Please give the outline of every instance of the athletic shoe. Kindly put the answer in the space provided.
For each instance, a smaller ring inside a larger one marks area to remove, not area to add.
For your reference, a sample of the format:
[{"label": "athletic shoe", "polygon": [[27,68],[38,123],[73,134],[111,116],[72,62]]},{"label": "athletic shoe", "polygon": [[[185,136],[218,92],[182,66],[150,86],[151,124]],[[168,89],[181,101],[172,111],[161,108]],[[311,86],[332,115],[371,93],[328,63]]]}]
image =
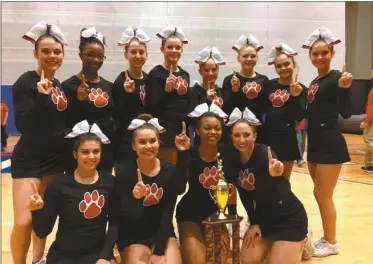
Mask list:
[{"label": "athletic shoe", "polygon": [[326,257],[330,255],[335,255],[339,254],[339,249],[336,243],[335,245],[334,245],[330,243],[323,238],[321,238],[321,239],[315,242],[315,250],[313,256],[313,257],[317,257],[321,258],[322,257]]},{"label": "athletic shoe", "polygon": [[304,246],[302,254],[302,260],[307,260],[311,259],[314,253],[315,249],[314,250],[313,239],[313,234],[312,229],[308,228],[307,239]]}]

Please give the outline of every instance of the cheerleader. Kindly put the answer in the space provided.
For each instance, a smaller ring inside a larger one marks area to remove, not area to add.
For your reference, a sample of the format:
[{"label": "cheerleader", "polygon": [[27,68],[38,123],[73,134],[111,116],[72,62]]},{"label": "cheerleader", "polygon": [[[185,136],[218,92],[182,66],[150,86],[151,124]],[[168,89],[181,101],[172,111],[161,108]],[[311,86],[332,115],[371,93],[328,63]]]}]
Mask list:
[{"label": "cheerleader", "polygon": [[[38,63],[36,70],[26,72],[19,77],[12,87],[15,116],[15,124],[18,131],[22,134],[14,149],[11,161],[11,174],[13,181],[13,193],[14,223],[11,235],[11,248],[14,264],[25,264],[28,250],[30,245],[32,228],[31,215],[27,208],[27,197],[33,193],[31,181],[42,197],[46,187],[51,179],[58,174],[63,174],[63,163],[60,154],[63,149],[63,137],[65,133],[65,114],[68,103],[59,81],[55,78],[55,74],[62,64],[64,57],[64,46],[67,42],[59,28],[42,21],[35,25],[22,37],[34,44],[34,55]],[[33,236],[33,263],[37,263],[43,256],[45,245],[45,240]]]},{"label": "cheerleader", "polygon": [[[201,222],[219,210],[213,199],[210,197],[209,188],[217,183],[220,176],[217,170],[217,160],[219,151],[223,155],[222,148],[219,147],[219,142],[222,137],[223,118],[227,118],[227,116],[217,105],[213,104],[209,107],[206,103],[196,106],[194,111],[189,114],[190,117],[198,118],[196,125],[196,132],[200,138],[200,144],[195,146],[191,154],[191,159],[188,166],[189,170],[189,180],[188,178],[189,187],[188,192],[183,196],[176,209],[176,218],[178,226],[183,263],[188,264],[199,264],[206,263],[206,250],[204,242],[204,229]],[[227,255],[229,247],[229,240],[228,233],[224,231],[223,236],[222,259],[224,264],[227,259]]]},{"label": "cheerleader", "polygon": [[[240,36],[232,48],[237,52],[237,60],[241,66],[239,73],[234,72],[230,75],[224,78],[223,85],[223,98],[224,102],[223,109],[225,113],[231,113],[235,107],[238,107],[240,111],[244,111],[245,107],[249,108],[261,121],[266,108],[266,98],[264,88],[264,83],[268,80],[267,76],[255,72],[255,67],[258,60],[258,53],[263,47],[255,37],[251,33],[248,37],[244,35]],[[258,132],[259,136],[258,140],[264,143],[264,132],[262,127],[260,127]],[[229,135],[230,133],[228,129],[224,141],[230,141]]]},{"label": "cheerleader", "polygon": [[190,139],[186,136],[186,126],[183,121],[181,134],[177,135],[174,140],[178,153],[178,157],[176,165],[164,160],[157,158],[160,143],[159,134],[165,131],[159,124],[157,118],[153,118],[147,114],[142,114],[137,118],[133,120],[128,128],[133,131],[133,148],[136,152],[138,158],[128,159],[122,164],[118,164],[114,190],[116,217],[119,229],[117,243],[118,248],[123,263],[170,263],[181,264],[181,257],[172,222],[174,209],[178,195],[185,191],[188,172]]},{"label": "cheerleader", "polygon": [[127,70],[121,72],[114,82],[113,87],[113,99],[115,104],[116,114],[115,145],[115,163],[122,163],[126,159],[136,158],[136,154],[132,147],[132,133],[127,129],[132,120],[134,119],[140,114],[145,112],[145,88],[148,75],[141,69],[146,62],[148,54],[147,49],[147,43],[151,40],[148,36],[141,28],[133,29],[129,26],[123,33],[121,38],[118,43],[118,46],[124,46],[124,56],[128,61],[129,66]]},{"label": "cheerleader", "polygon": [[309,56],[312,63],[316,68],[318,72],[318,76],[312,81],[308,90],[307,100],[308,134],[308,145],[307,154],[308,166],[310,174],[314,183],[314,195],[319,207],[323,225],[324,234],[322,238],[314,243],[316,248],[314,256],[319,257],[324,257],[339,253],[336,237],[336,210],[333,199],[333,192],[338,180],[342,164],[350,160],[346,142],[340,130],[338,123],[338,116],[340,115],[345,119],[351,117],[351,93],[349,89],[353,79],[352,75],[343,68],[342,72],[330,68],[331,61],[335,54],[334,45],[340,43],[339,39],[335,37],[329,29],[321,27],[310,34],[302,47],[309,49]]},{"label": "cheerleader", "polygon": [[289,181],[283,176],[284,166],[272,151],[270,147],[260,144],[255,144],[256,136],[256,125],[259,121],[247,107],[242,114],[237,107],[230,116],[228,124],[232,125],[232,143],[234,148],[230,152],[225,161],[227,179],[236,185],[242,202],[250,220],[250,226],[245,234],[241,254],[241,263],[261,263],[269,253],[269,263],[300,263],[302,255],[302,249],[307,238],[307,216],[303,205],[291,191]]},{"label": "cheerleader", "polygon": [[[202,77],[202,84],[196,83],[191,89],[189,95],[189,108],[188,112],[192,112],[198,104],[206,103],[210,106],[212,102],[217,105],[221,108],[223,104],[223,99],[222,88],[216,85],[215,83],[218,77],[219,71],[219,66],[226,64],[222,56],[217,48],[208,46],[201,50],[195,60],[196,63],[199,64],[199,72]],[[191,131],[194,136],[195,130],[195,122],[192,120],[188,121],[192,127]],[[199,144],[200,141],[197,135],[195,139],[195,144]]]},{"label": "cheerleader", "polygon": [[58,215],[59,221],[56,237],[49,250],[46,260],[48,264],[68,264],[72,263],[89,264],[95,263],[100,264],[109,263],[113,256],[113,250],[116,236],[115,232],[109,232],[106,237],[106,228],[108,220],[109,202],[109,194],[113,188],[114,179],[112,175],[96,169],[101,157],[101,143],[106,144],[110,143],[109,139],[103,134],[96,124],[90,127],[85,119],[76,125],[66,137],[75,139],[73,155],[77,162],[77,167],[73,173],[69,173],[53,181],[46,189],[44,199],[40,196],[34,183],[31,182],[34,192],[29,198],[28,208],[32,213],[32,225],[35,232],[38,236],[43,238],[49,235],[52,231]]},{"label": "cheerleader", "polygon": [[[295,122],[304,118],[307,93],[305,86],[298,82],[298,74],[294,72],[297,67],[294,57],[298,54],[289,46],[285,44],[280,45],[270,49],[268,65],[274,65],[277,73],[279,77],[266,82],[265,89],[268,105],[266,111],[266,116],[265,127],[267,143],[278,156],[279,160],[283,163],[284,167],[283,175],[286,179],[290,180],[291,173],[295,160],[299,160],[301,157],[296,136]],[[295,73],[295,79],[292,78]]]},{"label": "cheerleader", "polygon": [[[112,142],[114,133],[114,123],[113,119],[114,109],[114,103],[112,97],[112,83],[99,75],[98,72],[106,58],[105,53],[105,37],[93,27],[81,29],[80,37],[79,54],[82,64],[82,68],[80,72],[66,80],[62,84],[63,89],[72,103],[68,110],[67,126],[70,128],[75,124],[83,120],[88,120],[88,122],[97,124],[109,138]],[[113,166],[113,147],[111,143],[110,145],[104,145],[102,151],[102,158],[100,163],[98,169],[111,173]],[[70,151],[72,142],[69,142],[68,147],[69,152],[66,157],[66,171],[73,172],[76,167],[76,162]]]},{"label": "cheerleader", "polygon": [[184,33],[180,27],[166,26],[156,35],[163,40],[160,49],[164,57],[164,62],[160,65],[155,66],[149,73],[146,88],[146,104],[151,114],[159,118],[160,123],[167,131],[161,135],[160,139],[162,143],[160,151],[160,157],[169,161],[175,163],[177,155],[174,143],[175,136],[181,132],[181,124],[186,118],[188,111],[188,99],[187,94],[190,80],[189,73],[177,65],[180,59],[183,51],[183,45],[188,43]]}]

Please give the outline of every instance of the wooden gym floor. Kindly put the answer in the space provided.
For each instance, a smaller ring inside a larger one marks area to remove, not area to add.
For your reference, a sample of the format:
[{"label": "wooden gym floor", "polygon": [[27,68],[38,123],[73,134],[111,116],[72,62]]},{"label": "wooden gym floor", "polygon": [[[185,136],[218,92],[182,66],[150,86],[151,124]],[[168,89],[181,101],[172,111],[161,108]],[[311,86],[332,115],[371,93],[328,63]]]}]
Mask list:
[{"label": "wooden gym floor", "polygon": [[[347,141],[352,161],[343,165],[341,176],[335,191],[335,201],[338,213],[337,228],[337,237],[341,252],[339,255],[321,259],[313,258],[312,260],[301,262],[303,263],[316,264],[320,263],[327,264],[369,264],[373,263],[373,251],[369,241],[373,233],[373,174],[364,173],[359,169],[363,164],[365,151],[363,140],[361,135],[352,135],[346,134],[345,137]],[[315,240],[322,236],[322,226],[317,205],[312,193],[313,189],[313,184],[308,173],[307,164],[299,168],[296,164],[291,178],[292,190],[303,203],[307,211],[309,219],[309,225],[313,230]],[[10,175],[6,173],[1,175],[2,183],[2,213],[1,217],[2,237],[2,263],[7,264],[12,264],[10,249],[10,237],[13,221],[12,194],[12,183]],[[17,138],[10,136],[8,151],[12,151]],[[240,215],[245,215],[243,207],[239,200],[238,211]],[[48,237],[47,248],[53,240],[56,230]],[[31,263],[31,254],[29,254],[28,263]]]}]

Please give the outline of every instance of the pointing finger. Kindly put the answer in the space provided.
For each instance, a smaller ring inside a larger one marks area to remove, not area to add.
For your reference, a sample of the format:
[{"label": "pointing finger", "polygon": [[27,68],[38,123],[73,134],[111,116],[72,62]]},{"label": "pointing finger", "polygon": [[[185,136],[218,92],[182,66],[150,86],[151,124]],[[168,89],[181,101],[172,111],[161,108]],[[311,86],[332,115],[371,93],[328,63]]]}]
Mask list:
[{"label": "pointing finger", "polygon": [[182,132],[185,136],[186,134],[186,125],[184,121],[182,123]]},{"label": "pointing finger", "polygon": [[45,79],[44,70],[41,70],[41,75],[40,76],[41,80],[44,80]]},{"label": "pointing finger", "polygon": [[142,177],[140,169],[138,168],[137,170],[138,182],[142,182]]},{"label": "pointing finger", "polygon": [[268,146],[268,160],[271,161],[273,160],[272,154],[270,146]]}]

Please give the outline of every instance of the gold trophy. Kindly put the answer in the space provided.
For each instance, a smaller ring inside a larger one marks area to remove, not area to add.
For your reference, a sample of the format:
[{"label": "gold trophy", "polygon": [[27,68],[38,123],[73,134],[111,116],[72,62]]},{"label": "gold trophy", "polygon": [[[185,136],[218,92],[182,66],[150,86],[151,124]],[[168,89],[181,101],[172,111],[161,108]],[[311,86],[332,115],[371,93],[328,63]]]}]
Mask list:
[{"label": "gold trophy", "polygon": [[223,166],[222,161],[223,160],[219,159],[220,154],[218,152],[218,173],[220,177],[220,178],[216,185],[211,186],[209,190],[211,198],[213,199],[219,208],[220,214],[218,211],[218,219],[227,219],[227,218],[224,213],[230,196],[232,195],[233,185],[227,182],[224,177]]}]

